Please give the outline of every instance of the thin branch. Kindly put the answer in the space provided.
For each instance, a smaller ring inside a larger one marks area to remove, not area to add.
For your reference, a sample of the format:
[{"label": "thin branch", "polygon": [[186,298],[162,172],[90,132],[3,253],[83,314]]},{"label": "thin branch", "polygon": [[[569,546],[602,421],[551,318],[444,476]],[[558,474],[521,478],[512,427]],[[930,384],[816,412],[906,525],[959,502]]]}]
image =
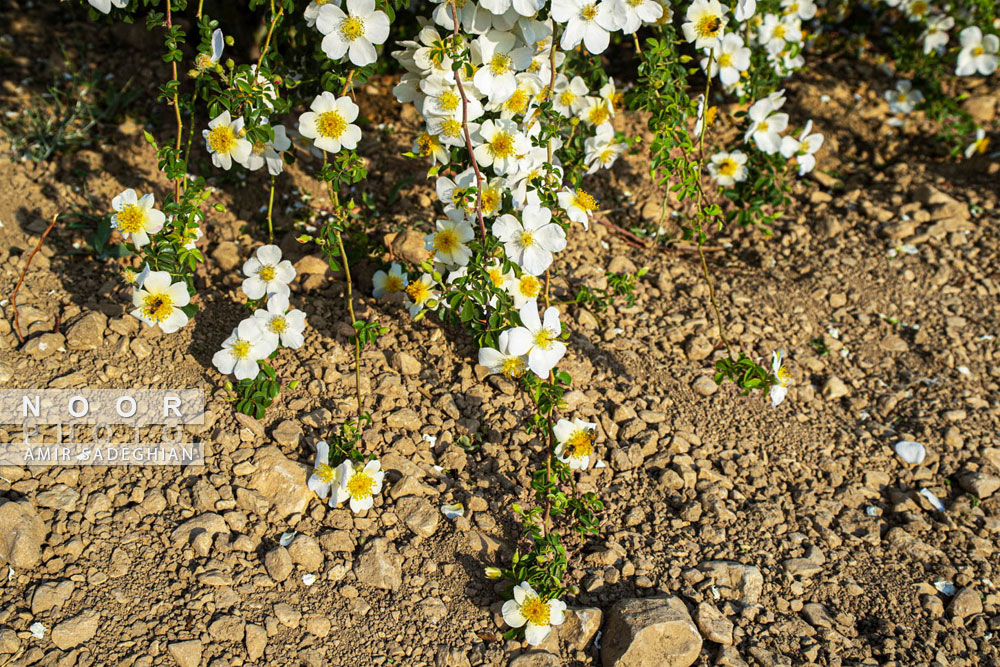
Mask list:
[{"label": "thin branch", "polygon": [[58,214],[54,214],[51,221],[39,240],[33,251],[29,254],[19,279],[10,297],[11,304],[14,316],[14,328],[20,344],[23,344],[25,340],[20,328],[19,323],[18,311],[16,304],[16,296],[23,282],[28,270],[33,257],[38,253],[47,237],[53,228],[57,220]]}]

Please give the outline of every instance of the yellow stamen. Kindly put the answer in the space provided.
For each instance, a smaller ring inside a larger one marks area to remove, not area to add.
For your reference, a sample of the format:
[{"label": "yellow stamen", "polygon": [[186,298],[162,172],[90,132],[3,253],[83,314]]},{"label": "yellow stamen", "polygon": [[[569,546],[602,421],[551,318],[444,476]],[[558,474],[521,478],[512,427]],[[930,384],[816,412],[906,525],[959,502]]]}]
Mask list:
[{"label": "yellow stamen", "polygon": [[395,293],[403,290],[403,282],[401,277],[393,274],[389,274],[386,279],[384,286],[384,291],[388,293]]},{"label": "yellow stamen", "polygon": [[438,96],[438,105],[441,110],[451,112],[457,109],[461,101],[459,96],[455,93],[447,89]]},{"label": "yellow stamen", "polygon": [[574,432],[564,446],[564,450],[568,457],[581,459],[585,457],[590,456],[593,451],[593,438],[591,432],[585,429],[581,429]]},{"label": "yellow stamen", "polygon": [[209,148],[216,153],[226,154],[232,151],[236,144],[237,140],[235,133],[229,125],[220,125],[211,130],[208,137]]},{"label": "yellow stamen", "polygon": [[510,71],[512,64],[512,58],[505,54],[499,53],[495,53],[491,59],[488,65],[490,72],[495,76],[499,76]]},{"label": "yellow stamen", "polygon": [[117,212],[115,217],[117,229],[124,234],[133,234],[143,230],[146,217],[145,210],[136,204],[127,204],[121,210]]},{"label": "yellow stamen", "polygon": [[413,303],[420,304],[426,301],[430,295],[430,287],[421,280],[419,280],[409,284],[404,291]]},{"label": "yellow stamen", "polygon": [[704,38],[716,36],[722,26],[722,22],[720,17],[713,15],[704,15],[696,24],[696,32],[698,36]]},{"label": "yellow stamen", "polygon": [[321,113],[316,122],[317,132],[324,137],[336,139],[340,137],[345,131],[348,125],[340,113],[336,109]]},{"label": "yellow stamen", "polygon": [[268,327],[271,332],[276,334],[280,334],[287,330],[287,320],[282,316],[273,316],[269,322]]},{"label": "yellow stamen", "polygon": [[173,312],[173,306],[171,297],[165,293],[149,293],[144,299],[142,309],[143,314],[151,320],[158,323],[162,322],[168,318]]},{"label": "yellow stamen", "polygon": [[355,40],[364,36],[364,22],[361,18],[353,16],[349,16],[342,21],[339,30],[344,40],[350,42]]},{"label": "yellow stamen", "polygon": [[549,349],[557,336],[557,333],[547,328],[543,328],[536,333],[534,341],[535,346],[545,350]]},{"label": "yellow stamen", "polygon": [[520,279],[518,289],[522,295],[528,298],[535,298],[540,293],[541,283],[538,279],[531,275],[525,274]]},{"label": "yellow stamen", "polygon": [[313,474],[317,476],[321,480],[326,483],[330,483],[334,480],[336,472],[334,468],[327,464],[320,464],[314,469]]},{"label": "yellow stamen", "polygon": [[524,360],[520,357],[509,357],[502,362],[501,373],[507,377],[512,379],[520,377],[524,374],[526,367]]},{"label": "yellow stamen", "polygon": [[582,209],[587,212],[596,210],[598,206],[594,197],[588,193],[582,190],[577,190],[574,197],[573,204],[577,207]]},{"label": "yellow stamen", "polygon": [[514,156],[514,139],[510,134],[498,130],[489,143],[489,151],[495,159],[506,159]]},{"label": "yellow stamen", "polygon": [[269,282],[275,279],[276,271],[274,267],[269,265],[265,265],[261,267],[258,273],[258,277],[265,282]]},{"label": "yellow stamen", "polygon": [[521,614],[532,624],[538,626],[548,626],[550,623],[550,605],[537,597],[527,598],[521,608]]},{"label": "yellow stamen", "polygon": [[454,229],[446,228],[436,233],[433,238],[433,246],[436,251],[443,253],[450,253],[455,251],[459,245],[458,237]]},{"label": "yellow stamen", "polygon": [[595,19],[598,12],[596,4],[592,3],[585,6],[581,9],[580,16],[584,21],[591,21]]},{"label": "yellow stamen", "polygon": [[362,500],[371,497],[376,483],[373,477],[365,472],[360,472],[352,476],[347,484],[347,489],[352,498],[356,500]]}]

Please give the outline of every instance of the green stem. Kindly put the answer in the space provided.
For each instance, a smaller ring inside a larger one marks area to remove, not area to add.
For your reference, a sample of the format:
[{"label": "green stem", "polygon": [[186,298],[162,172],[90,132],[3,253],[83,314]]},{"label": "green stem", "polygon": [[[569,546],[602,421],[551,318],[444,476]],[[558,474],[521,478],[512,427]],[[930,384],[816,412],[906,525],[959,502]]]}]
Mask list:
[{"label": "green stem", "polygon": [[275,187],[275,176],[272,175],[270,179],[269,198],[267,213],[267,220],[269,243],[273,244],[274,235],[273,234],[272,216]]}]

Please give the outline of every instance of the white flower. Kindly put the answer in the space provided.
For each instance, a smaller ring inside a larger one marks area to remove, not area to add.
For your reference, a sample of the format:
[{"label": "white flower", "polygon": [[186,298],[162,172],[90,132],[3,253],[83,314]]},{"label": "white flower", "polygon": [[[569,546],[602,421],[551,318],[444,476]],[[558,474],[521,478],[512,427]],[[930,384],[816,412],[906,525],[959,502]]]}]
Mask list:
[{"label": "white flower", "polygon": [[965,157],[970,158],[977,154],[983,154],[987,151],[990,142],[990,138],[986,136],[984,129],[978,127],[975,140],[965,149]]},{"label": "white flower", "polygon": [[282,346],[292,349],[298,349],[304,342],[305,313],[295,308],[289,309],[289,302],[286,294],[273,294],[268,299],[266,309],[259,309],[255,311],[254,318],[258,320],[262,332],[265,338],[271,339],[273,346],[277,347],[279,341]]},{"label": "white flower", "polygon": [[513,215],[507,214],[502,216],[493,224],[492,232],[503,244],[508,258],[517,264],[527,273],[537,276],[543,273],[553,262],[553,253],[563,250],[566,246],[566,233],[560,225],[551,221],[552,215],[550,209],[530,204],[523,210],[520,223]]},{"label": "white flower", "polygon": [[756,13],[756,0],[738,0],[734,12],[735,19],[739,22],[744,22],[750,19]]},{"label": "white flower", "polygon": [[510,354],[509,348],[510,330],[500,332],[497,349],[486,347],[480,349],[478,355],[478,364],[489,369],[491,374],[501,374],[512,379],[520,378],[527,369],[527,358],[523,355]]},{"label": "white flower", "polygon": [[786,129],[788,121],[788,113],[774,113],[774,110],[780,106],[775,104],[771,97],[753,103],[747,114],[751,120],[751,124],[747,132],[747,138],[752,138],[759,149],[769,154],[773,154],[779,151],[781,139],[780,133]]},{"label": "white flower", "polygon": [[599,127],[606,124],[610,124],[611,118],[614,114],[613,108],[607,99],[603,97],[588,96],[584,99],[583,108],[580,113],[580,117],[584,122],[593,127]]},{"label": "white flower", "polygon": [[[741,72],[746,71],[750,66],[751,50],[745,46],[742,38],[734,33],[728,33],[712,48],[711,69],[708,76],[715,76],[717,72],[721,82],[727,86],[731,86],[739,82]],[[703,58],[701,64],[703,68],[708,66],[709,58]]]},{"label": "white flower", "polygon": [[785,399],[791,379],[790,375],[787,370],[783,366],[784,352],[780,350],[775,350],[772,356],[772,371],[778,382],[770,388],[770,396],[773,407],[777,407]]},{"label": "white flower", "polygon": [[247,297],[251,299],[259,299],[265,295],[280,294],[289,295],[289,289],[288,284],[296,277],[296,272],[290,261],[281,259],[281,250],[275,245],[265,245],[258,249],[255,256],[247,260],[243,266],[243,272],[246,277],[242,284],[242,288]]},{"label": "white flower", "polygon": [[766,45],[768,51],[774,54],[780,53],[785,47],[787,43],[799,43],[802,39],[800,21],[797,16],[789,15],[780,17],[773,14],[766,14],[759,30],[758,37],[760,43]]},{"label": "white flower", "polygon": [[330,58],[336,60],[347,54],[351,62],[356,66],[361,67],[374,63],[377,59],[376,45],[384,43],[388,37],[390,23],[388,17],[384,12],[375,9],[375,0],[347,0],[347,14],[336,5],[328,4],[321,7],[315,25],[324,36],[321,47],[325,54]]},{"label": "white flower", "polygon": [[315,146],[321,150],[334,153],[339,152],[341,148],[354,149],[361,138],[360,128],[352,123],[358,117],[359,108],[348,96],[337,98],[330,92],[323,92],[314,99],[310,107],[311,111],[303,113],[299,119],[298,131],[305,137],[313,139]]},{"label": "white flower", "polygon": [[373,277],[373,296],[380,299],[390,294],[401,293],[406,287],[408,283],[406,274],[398,263],[393,263],[388,273],[383,270],[377,271]]},{"label": "white flower", "polygon": [[255,171],[266,165],[270,174],[275,176],[282,173],[284,165],[281,153],[291,148],[291,142],[283,125],[275,125],[273,129],[273,140],[252,145],[252,149],[244,164],[249,171]]},{"label": "white flower", "polygon": [[[424,157],[431,158],[433,164],[439,163],[444,164],[448,163],[450,159],[449,151],[442,144],[438,136],[426,132],[422,132],[415,138],[413,146],[413,151]],[[470,136],[474,131],[470,123]],[[464,137],[462,142],[464,145]]]},{"label": "white flower", "polygon": [[591,54],[601,54],[607,47],[610,40],[609,32],[618,29],[610,0],[552,0],[550,12],[555,21],[566,24],[560,42],[561,49],[571,50],[582,42]]},{"label": "white flower", "polygon": [[510,174],[517,170],[518,164],[518,156],[527,153],[531,147],[529,140],[522,134],[515,123],[509,120],[486,120],[480,127],[473,140],[477,144],[474,150],[474,155],[480,167],[492,167],[497,174]]},{"label": "white flower", "polygon": [[694,43],[695,47],[700,49],[713,47],[721,36],[728,21],[725,15],[725,9],[718,0],[694,0],[685,14],[686,21],[681,27],[686,40]]},{"label": "white flower", "polygon": [[514,34],[492,30],[476,40],[480,50],[482,63],[473,78],[474,85],[480,92],[488,97],[490,103],[498,103],[506,101],[518,87],[514,74],[527,68],[532,61],[532,50],[527,47],[516,47]]},{"label": "white flower", "polygon": [[898,81],[894,90],[885,91],[884,98],[888,101],[891,112],[898,113],[908,114],[912,112],[916,106],[924,101],[924,97],[920,91],[912,88],[912,83],[908,80],[903,79]]},{"label": "white flower", "polygon": [[512,271],[504,278],[504,289],[512,296],[514,303],[514,308],[519,310],[530,301],[535,301],[541,292],[543,284],[537,277],[525,272],[519,277],[515,277]]},{"label": "white flower", "polygon": [[923,22],[931,9],[931,6],[928,0],[906,0],[904,7],[904,11],[910,20],[916,22]]},{"label": "white flower", "polygon": [[88,0],[89,4],[102,13],[107,14],[109,13],[112,5],[117,8],[122,9],[128,5],[129,0]]},{"label": "white flower", "polygon": [[721,187],[728,187],[745,180],[747,171],[746,169],[747,155],[737,150],[732,152],[721,151],[711,156],[711,160],[707,167],[710,174]]},{"label": "white flower", "polygon": [[998,61],[997,53],[1000,48],[1000,38],[990,33],[984,36],[980,28],[976,26],[971,26],[962,30],[959,35],[959,40],[962,47],[957,60],[956,74],[960,76],[968,76],[978,73],[984,76],[990,75],[997,69]]},{"label": "white flower", "polygon": [[323,6],[329,3],[335,4],[339,6],[342,4],[342,0],[312,0],[305,9],[303,14],[307,24],[310,27],[315,27],[317,18],[322,7]]},{"label": "white flower", "polygon": [[611,0],[616,23],[624,34],[633,34],[644,24],[656,23],[661,17],[663,13],[663,6],[656,0]]},{"label": "white flower", "polygon": [[515,77],[516,86],[513,92],[505,101],[488,105],[489,111],[500,111],[500,118],[507,119],[525,115],[532,106],[533,101],[546,85],[535,73],[520,72]]},{"label": "white flower", "polygon": [[331,496],[332,489],[340,484],[337,475],[340,469],[329,466],[329,447],[327,442],[321,440],[316,443],[316,454],[313,471],[307,482],[307,486],[321,499],[325,499]]},{"label": "white flower", "polygon": [[373,497],[381,492],[383,484],[384,473],[377,459],[373,459],[363,466],[354,464],[349,458],[343,462],[339,468],[339,484],[334,488],[335,492],[330,501],[330,506],[338,506],[348,499],[351,510],[356,513],[365,512],[373,506]]},{"label": "white flower", "polygon": [[951,16],[942,15],[938,15],[930,18],[927,22],[925,31],[922,36],[923,44],[923,52],[929,55],[932,51],[942,55],[949,40],[949,36],[948,31],[954,28],[955,22]]},{"label": "white flower", "polygon": [[163,333],[173,333],[187,324],[188,316],[180,309],[189,304],[190,298],[186,284],[182,280],[172,284],[170,274],[165,271],[151,271],[133,291],[133,304],[136,308],[131,314],[151,326],[159,326]]},{"label": "white flower", "polygon": [[570,118],[582,111],[585,103],[585,98],[588,92],[586,84],[581,77],[575,75],[571,81],[564,74],[558,74],[553,84],[553,108],[564,117]]},{"label": "white flower", "polygon": [[459,209],[453,209],[449,213],[447,219],[437,219],[436,224],[437,231],[425,236],[425,248],[432,251],[436,260],[441,262],[451,269],[467,265],[472,255],[471,251],[466,244],[474,238],[475,234],[471,224],[466,220],[464,212]]},{"label": "white flower", "polygon": [[[435,74],[421,81],[420,90],[424,93],[425,97],[420,109],[424,116],[439,116],[453,118],[461,125],[463,111],[461,103],[462,99],[453,73]],[[467,120],[472,121],[480,117],[483,113],[483,107],[477,98],[472,95],[470,90],[466,87],[466,108]]]},{"label": "white flower", "polygon": [[510,334],[508,350],[510,354],[521,355],[528,354],[528,367],[540,378],[547,378],[548,374],[566,353],[566,345],[560,341],[561,327],[558,308],[550,307],[545,310],[543,319],[539,318],[537,302],[533,300],[526,303],[518,312],[523,326],[510,330]]},{"label": "white flower", "polygon": [[405,303],[411,316],[416,316],[423,308],[433,309],[437,307],[439,294],[434,288],[435,281],[429,273],[423,273],[419,279],[409,282],[404,290],[406,296]]},{"label": "white flower", "polygon": [[584,144],[585,150],[585,164],[588,168],[587,174],[595,173],[600,168],[610,168],[614,163],[619,155],[627,148],[627,144],[615,142],[615,133],[610,124],[599,126],[595,135],[585,140]]},{"label": "white flower", "polygon": [[589,423],[577,418],[572,421],[560,419],[553,428],[553,433],[558,443],[554,452],[556,457],[562,462],[568,464],[570,468],[584,470],[588,467],[590,458],[593,453],[593,440],[596,423]]},{"label": "white flower", "polygon": [[514,599],[506,601],[502,608],[502,616],[507,625],[513,628],[525,627],[525,638],[530,645],[535,646],[540,644],[547,638],[551,631],[551,627],[564,623],[566,604],[556,598],[544,602],[533,589],[528,582],[522,582],[513,588]]},{"label": "white flower", "polygon": [[813,170],[815,166],[815,154],[823,144],[824,138],[822,134],[812,133],[812,121],[808,120],[798,140],[791,136],[786,136],[782,138],[780,153],[787,159],[795,157],[799,165],[799,175],[801,176]]},{"label": "white flower", "polygon": [[598,207],[597,203],[593,196],[581,189],[574,190],[576,191],[563,190],[557,194],[557,201],[560,207],[566,212],[567,216],[571,221],[579,223],[583,225],[585,229],[589,229],[589,221],[592,214]]},{"label": "white flower", "polygon": [[240,322],[229,337],[222,343],[222,348],[213,357],[213,365],[222,373],[226,375],[233,373],[237,380],[255,379],[259,371],[259,361],[268,357],[275,348],[263,334],[258,320],[254,318],[247,318]]},{"label": "white flower", "polygon": [[233,121],[227,109],[209,123],[209,129],[203,131],[203,135],[207,148],[211,154],[213,163],[216,167],[227,170],[231,168],[234,159],[239,163],[245,163],[252,149],[250,142],[245,138],[243,128],[244,122],[242,117]]},{"label": "white flower", "polygon": [[211,53],[200,53],[196,56],[195,63],[197,69],[203,71],[217,66],[221,59],[225,45],[225,39],[221,29],[217,29],[212,33],[211,42]]},{"label": "white flower", "polygon": [[[781,5],[785,14],[797,16],[800,20],[808,20],[814,18],[817,12],[817,7],[813,0],[782,0]],[[922,2],[925,0],[917,0]]]},{"label": "white flower", "polygon": [[126,240],[131,236],[131,241],[137,248],[149,243],[149,235],[158,233],[163,227],[165,222],[165,215],[154,207],[155,202],[153,194],[147,194],[139,198],[134,190],[130,188],[124,191],[112,200],[112,207],[114,211],[111,220],[111,226],[119,231]]}]

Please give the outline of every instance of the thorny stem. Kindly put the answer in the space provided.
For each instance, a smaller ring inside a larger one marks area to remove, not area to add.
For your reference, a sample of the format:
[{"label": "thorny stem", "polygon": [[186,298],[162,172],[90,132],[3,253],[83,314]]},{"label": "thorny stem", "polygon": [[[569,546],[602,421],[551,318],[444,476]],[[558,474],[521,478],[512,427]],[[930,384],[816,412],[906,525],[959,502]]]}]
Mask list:
[{"label": "thorny stem", "polygon": [[[13,312],[14,328],[20,343],[23,344],[25,339],[20,330],[18,312],[16,304],[16,296],[23,282],[29,268],[31,261],[41,248],[45,240],[53,228],[57,220],[58,214],[54,214],[51,221],[39,240],[36,246],[28,256],[18,281],[10,297],[10,301]],[[58,331],[58,324],[56,328]]]},{"label": "thorny stem", "polygon": [[[552,98],[556,73],[555,61],[557,30],[557,25],[554,19],[552,19],[552,32],[549,58],[550,62],[550,78],[547,91],[546,98],[549,102],[554,102]],[[547,154],[548,162],[551,164],[553,160],[553,152],[552,143],[550,140],[547,145]]]},{"label": "thorny stem", "polygon": [[[699,136],[699,155],[697,163],[697,173],[695,181],[697,185],[697,200],[696,204],[700,215],[705,197],[701,184],[701,178],[704,161],[704,141],[709,119],[709,95],[711,84],[711,69],[714,62],[714,49],[709,54],[706,70],[706,82],[703,100],[701,130]],[[726,349],[729,359],[733,361],[733,351],[725,333],[724,321],[718,305],[703,246],[704,242],[704,234],[700,220],[697,224],[696,235],[697,247],[703,273],[709,292],[710,301],[715,314],[720,337]]]},{"label": "thorny stem", "polygon": [[[474,154],[468,123],[468,110],[466,96],[459,69],[454,70],[455,81],[461,98],[462,110],[462,123],[467,151],[475,174],[477,187],[476,202],[476,212],[479,225],[481,240],[485,246],[486,236],[485,224],[482,211],[482,187],[483,177]],[[459,41],[459,22],[455,0],[450,0],[450,4],[453,21],[453,40],[456,47]]]},{"label": "thorny stem", "polygon": [[[361,373],[360,369],[361,355],[361,345],[355,325],[357,321],[353,305],[353,290],[349,263],[340,228],[335,228],[336,239],[346,281],[346,300],[351,321],[355,346],[355,390],[358,412],[358,419],[357,426],[360,432],[362,426],[363,404],[361,390]],[[334,191],[332,181],[326,181],[327,190],[333,207],[335,216],[341,216],[343,212],[341,206],[338,194]],[[324,170],[327,163],[327,158],[325,150],[323,156]]]},{"label": "thorny stem", "polygon": [[343,89],[340,95],[342,97],[347,94],[351,87],[354,74],[355,70],[352,68],[348,73]]},{"label": "thorny stem", "polygon": [[[266,54],[269,48],[270,41],[277,22],[281,17],[283,15],[284,9],[282,8],[275,14],[271,20],[268,32],[266,36],[265,42],[259,57],[257,67],[255,71],[259,74],[261,65]],[[273,11],[273,3],[272,5],[272,13]]]},{"label": "thorny stem", "polygon": [[[176,59],[171,62],[172,70],[172,79],[175,85],[172,104],[175,111],[175,118],[177,127],[175,148],[178,154],[180,153],[182,141],[182,130],[183,126],[180,111],[178,89],[179,83],[177,65]],[[171,0],[166,0],[166,26],[169,33],[172,29],[172,13]],[[181,180],[186,180],[183,176],[175,182],[175,201],[179,201],[180,197]]]},{"label": "thorny stem", "polygon": [[267,213],[267,220],[269,240],[269,244],[273,244],[274,235],[273,234],[272,215],[275,189],[275,176],[272,175],[270,179],[269,198]]}]

